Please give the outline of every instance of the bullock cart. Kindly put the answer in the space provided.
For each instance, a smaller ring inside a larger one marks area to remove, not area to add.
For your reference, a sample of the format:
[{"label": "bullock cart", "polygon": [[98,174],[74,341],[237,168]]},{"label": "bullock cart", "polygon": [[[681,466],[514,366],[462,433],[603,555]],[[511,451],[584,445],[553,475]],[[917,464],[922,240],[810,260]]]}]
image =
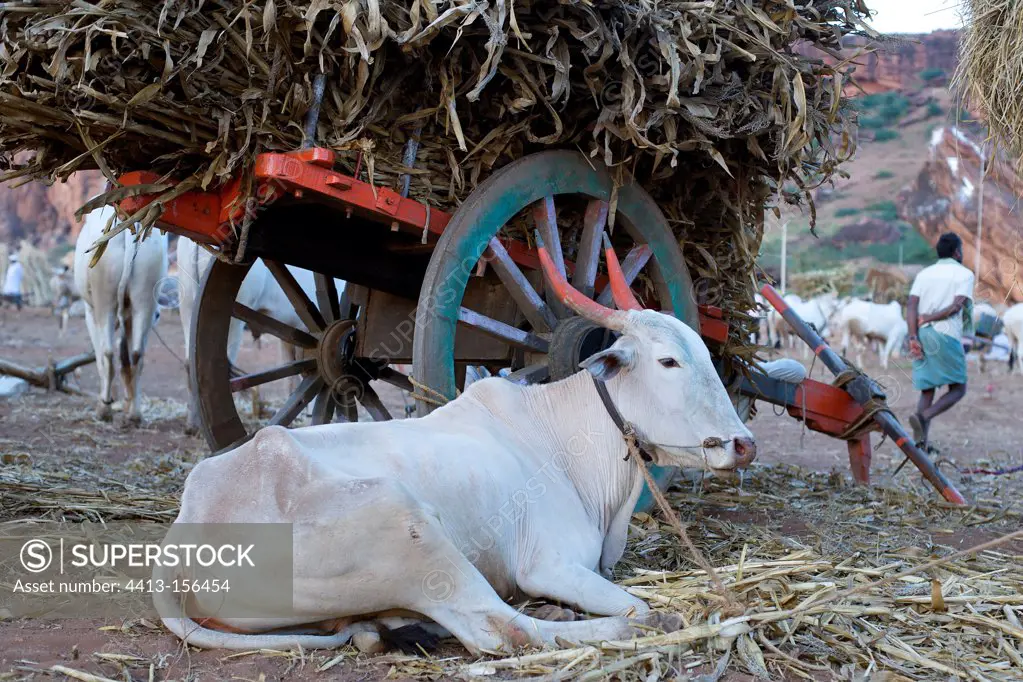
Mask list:
[{"label": "bullock cart", "polygon": [[[339,171],[332,150],[311,146],[292,152],[264,153],[256,159],[254,200],[242,201],[239,180],[212,191],[186,191],[163,205],[158,226],[215,248],[219,256],[206,275],[194,312],[189,370],[196,390],[202,433],[214,452],[232,448],[250,438],[260,425],[289,425],[311,404],[313,424],[357,420],[359,404],[375,420],[393,419],[372,382],[385,382],[414,395],[418,417],[456,396],[464,385],[468,368],[481,367],[521,384],[554,381],[575,373],[581,360],[611,344],[611,333],[573,314],[545,286],[538,251],[529,235],[535,230],[549,246],[554,263],[579,291],[605,305],[613,304],[604,244],[620,257],[623,277],[644,305],[669,312],[699,331],[714,353],[728,338],[728,325],[720,308],[697,304],[693,283],[678,241],[653,197],[637,183],[616,184],[607,169],[575,151],[553,150],[531,154],[505,166],[483,181],[454,212],[441,211],[408,197],[406,182],[397,189],[369,184],[359,176]],[[785,406],[810,428],[850,441],[850,461],[856,481],[868,483],[870,459],[869,414],[843,389],[808,379],[797,387],[756,375],[744,378],[720,363],[722,378],[733,392]],[[243,373],[228,362],[228,337],[232,318],[302,349],[298,360]],[[264,261],[306,328],[292,327],[235,301],[242,282],[257,258]],[[283,404],[264,422],[243,421],[234,398],[238,392],[292,376],[299,379]],[[316,300],[306,295],[285,265],[315,272]],[[124,186],[155,185],[160,179],[152,172],[134,171],[119,178]],[[156,198],[143,193],[120,201],[123,212],[135,214]],[[669,470],[658,470],[655,479],[664,488],[671,481]],[[415,165],[415,141],[407,145],[407,165]],[[616,228],[610,240],[608,218],[614,201]],[[316,130],[315,106],[305,124],[308,131]],[[342,294],[336,289],[335,278],[348,282]],[[411,374],[400,373],[393,365],[411,366]]]},{"label": "bullock cart", "polygon": [[[745,336],[765,208],[807,200],[853,151],[855,118],[846,104],[847,67],[822,58],[841,49],[843,35],[871,36],[862,2],[812,4],[681,2],[535,2],[511,10],[502,3],[411,2],[349,3],[339,11],[318,2],[219,3],[216,11],[178,2],[139,3],[113,0],[100,6],[34,1],[1,10],[8,48],[0,56],[0,180],[62,177],[92,167],[123,184],[89,204],[119,201],[127,216],[106,238],[129,225],[154,226],[192,238],[217,252],[195,308],[191,361],[203,434],[216,452],[246,440],[260,424],[242,420],[233,398],[242,390],[286,377],[296,388],[266,423],[290,425],[308,407],[315,423],[355,418],[361,405],[375,420],[393,417],[376,389],[384,381],[412,393],[420,416],[457,395],[470,368],[509,369],[512,382],[549,382],[576,370],[578,360],[611,341],[606,332],[573,317],[547,293],[531,234],[538,229],[558,268],[586,295],[609,304],[603,234],[622,261],[624,277],[642,304],[670,312],[700,331],[720,360],[722,378],[735,394],[756,350]],[[814,382],[755,391],[755,396],[785,405],[811,427],[845,437],[864,411],[843,389]],[[238,321],[300,347],[300,357],[278,365],[234,371],[227,339]],[[242,280],[262,259],[293,305],[301,326],[284,324],[236,302]],[[287,266],[316,272],[316,295],[303,293]],[[870,453],[860,438],[859,469]],[[348,282],[342,294],[333,278]]]}]

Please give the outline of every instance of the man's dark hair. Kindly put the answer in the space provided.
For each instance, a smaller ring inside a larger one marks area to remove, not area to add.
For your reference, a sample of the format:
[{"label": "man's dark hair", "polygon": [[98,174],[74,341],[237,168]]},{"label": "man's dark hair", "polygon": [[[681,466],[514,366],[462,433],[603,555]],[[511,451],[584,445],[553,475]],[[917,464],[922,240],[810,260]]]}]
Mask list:
[{"label": "man's dark hair", "polygon": [[956,251],[962,246],[962,241],[960,237],[952,232],[942,234],[936,245],[936,250],[938,258],[954,258]]}]

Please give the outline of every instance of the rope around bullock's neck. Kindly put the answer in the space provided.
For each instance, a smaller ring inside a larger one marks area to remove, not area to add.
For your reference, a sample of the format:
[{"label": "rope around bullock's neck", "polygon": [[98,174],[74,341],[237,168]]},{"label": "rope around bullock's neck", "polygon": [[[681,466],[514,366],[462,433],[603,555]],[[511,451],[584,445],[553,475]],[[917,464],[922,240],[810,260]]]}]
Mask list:
[{"label": "rope around bullock's neck", "polygon": [[646,463],[640,455],[635,436],[625,436],[625,440],[629,453],[629,458],[635,462],[645,480],[647,487],[658,506],[661,512],[688,549],[695,561],[708,575],[716,590],[725,602],[722,615],[729,617],[743,613],[744,609],[737,601],[734,595],[723,583],[714,568],[699,549],[694,544],[686,531],[679,518],[666,499],[651,475]]}]

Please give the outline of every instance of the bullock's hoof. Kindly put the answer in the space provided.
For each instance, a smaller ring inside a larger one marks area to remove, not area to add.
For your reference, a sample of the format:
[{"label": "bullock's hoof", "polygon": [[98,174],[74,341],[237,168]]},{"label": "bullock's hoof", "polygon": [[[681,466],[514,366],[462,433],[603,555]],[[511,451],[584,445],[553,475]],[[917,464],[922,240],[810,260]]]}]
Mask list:
[{"label": "bullock's hoof", "polygon": [[96,409],[96,417],[101,421],[108,422],[112,421],[113,413],[110,405],[106,404],[101,404]]},{"label": "bullock's hoof", "polygon": [[366,631],[355,633],[352,637],[352,643],[360,652],[373,655],[382,653],[386,650],[386,646],[379,633],[375,632]]},{"label": "bullock's hoof", "polygon": [[572,610],[549,604],[546,604],[533,610],[531,617],[544,621],[561,622],[575,621],[578,617]]},{"label": "bullock's hoof", "polygon": [[652,611],[634,619],[636,623],[647,628],[659,630],[665,633],[675,632],[684,626],[684,622],[681,615],[677,613],[655,612]]},{"label": "bullock's hoof", "polygon": [[141,414],[126,414],[122,426],[124,428],[137,428],[141,426],[143,422]]},{"label": "bullock's hoof", "polygon": [[380,635],[387,650],[397,650],[408,655],[419,655],[424,652],[431,653],[437,649],[441,639],[435,634],[419,624],[412,624],[392,629],[380,625]]}]

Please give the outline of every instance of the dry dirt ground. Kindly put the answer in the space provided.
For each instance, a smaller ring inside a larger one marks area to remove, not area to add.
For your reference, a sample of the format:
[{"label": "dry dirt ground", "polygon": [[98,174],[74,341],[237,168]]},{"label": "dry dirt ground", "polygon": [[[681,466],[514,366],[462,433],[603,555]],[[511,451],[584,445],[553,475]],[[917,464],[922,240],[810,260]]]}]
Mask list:
[{"label": "dry dirt ground", "polygon": [[[176,493],[189,466],[207,453],[199,438],[184,435],[185,373],[178,358],[182,355],[182,332],[176,312],[163,316],[157,328],[166,346],[155,336],[150,339],[142,380],[145,424],[136,429],[94,420],[92,401],[84,397],[45,393],[35,389],[11,400],[0,400],[0,469],[27,465],[47,472],[65,472],[81,488],[103,488],[107,483],[148,481],[149,488],[168,494]],[[331,655],[281,656],[262,653],[231,657],[221,652],[183,651],[175,638],[146,620],[85,619],[56,621],[0,620],[0,679],[47,679],[51,666],[62,665],[104,677],[125,680],[383,679],[392,670],[393,656],[367,660],[348,653],[333,661]],[[1020,505],[1023,474],[1001,477],[963,476],[958,469],[968,466],[1013,466],[1023,462],[1023,376],[1010,376],[1003,364],[982,375],[974,365],[967,398],[932,429],[942,468],[972,498],[992,507]],[[759,465],[786,463],[815,470],[839,472],[834,484],[840,488],[849,485],[845,443],[803,430],[798,422],[763,405],[751,426],[759,442]],[[44,311],[0,309],[0,357],[26,365],[40,365],[90,349],[83,319],[73,319],[65,336],[58,336],[56,320]],[[768,525],[796,538],[823,537],[829,532],[819,519],[806,519],[796,507],[781,512],[742,507],[704,512],[735,524]],[[889,388],[895,413],[904,420],[915,401],[906,360],[899,360],[885,373],[869,362],[865,369]],[[893,474],[902,457],[888,442],[875,451],[873,473],[876,484],[925,488],[911,464]],[[934,529],[932,542],[957,549],[994,537],[1007,526],[1000,524]],[[268,343],[259,351],[248,338],[239,365],[272,356]],[[98,388],[95,366],[81,370],[80,387],[91,392]],[[18,517],[10,508],[4,511],[0,488],[0,522]],[[443,655],[459,655],[461,649],[455,644],[444,649]],[[826,371],[817,365],[812,376],[825,380]],[[128,655],[132,658],[105,659],[96,654]],[[731,672],[725,679],[751,679]],[[879,533],[886,519],[874,518]],[[756,467],[746,476],[757,477]]]}]

